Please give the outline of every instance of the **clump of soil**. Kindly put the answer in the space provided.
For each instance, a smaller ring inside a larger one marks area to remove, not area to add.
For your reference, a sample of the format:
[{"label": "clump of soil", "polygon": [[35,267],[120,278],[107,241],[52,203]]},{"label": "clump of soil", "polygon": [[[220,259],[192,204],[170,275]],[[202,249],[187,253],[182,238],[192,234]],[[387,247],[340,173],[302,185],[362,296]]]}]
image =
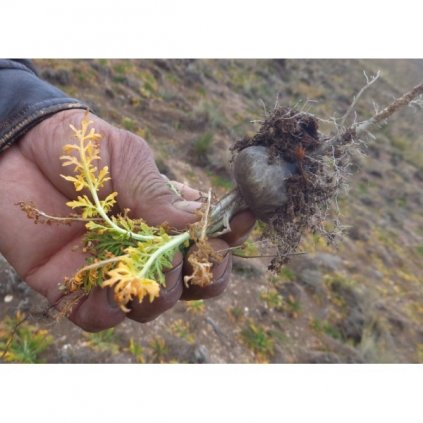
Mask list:
[{"label": "clump of soil", "polygon": [[330,241],[335,235],[322,226],[326,220],[331,201],[337,194],[342,184],[342,174],[341,170],[345,168],[344,157],[339,148],[327,149],[321,148],[328,139],[318,131],[318,121],[313,115],[287,107],[282,107],[274,110],[272,114],[263,122],[257,134],[252,137],[243,138],[234,145],[233,150],[234,155],[248,147],[255,146],[267,147],[269,152],[269,164],[280,158],[287,162],[295,165],[293,174],[286,179],[283,185],[286,195],[287,201],[274,212],[265,222],[267,226],[264,236],[271,239],[277,248],[277,256],[271,261],[270,270],[277,270],[288,261],[290,255],[295,251],[299,244],[303,233],[307,229],[325,234]]},{"label": "clump of soil", "polygon": [[[295,109],[287,107],[281,107],[276,109],[262,124],[257,134],[252,137],[247,137],[240,140],[233,146],[233,151],[238,152],[247,147],[254,146],[264,146],[270,149],[270,157],[279,156],[289,163],[296,163],[298,160],[298,153],[299,149],[304,149],[306,153],[314,152],[321,144],[318,129],[318,120],[312,115],[304,112],[300,112]],[[308,158],[304,158],[306,162]]]}]

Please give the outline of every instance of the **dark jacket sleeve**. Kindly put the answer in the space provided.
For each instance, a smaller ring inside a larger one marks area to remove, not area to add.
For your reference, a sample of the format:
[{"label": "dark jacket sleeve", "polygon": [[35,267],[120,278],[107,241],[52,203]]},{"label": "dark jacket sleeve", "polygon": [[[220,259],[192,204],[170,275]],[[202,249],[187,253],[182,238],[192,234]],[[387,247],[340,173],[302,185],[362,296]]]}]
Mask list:
[{"label": "dark jacket sleeve", "polygon": [[76,99],[68,97],[65,93],[38,77],[34,67],[30,61],[26,60],[6,60],[0,59],[0,152],[16,141],[30,129],[38,123],[57,112],[70,109],[89,109],[82,102]]}]

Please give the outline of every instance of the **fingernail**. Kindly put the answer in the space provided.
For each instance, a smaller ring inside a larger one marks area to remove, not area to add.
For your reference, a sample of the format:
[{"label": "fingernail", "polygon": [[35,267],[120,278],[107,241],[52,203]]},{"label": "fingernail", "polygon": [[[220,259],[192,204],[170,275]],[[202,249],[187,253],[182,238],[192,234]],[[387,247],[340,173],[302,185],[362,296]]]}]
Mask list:
[{"label": "fingernail", "polygon": [[202,206],[202,202],[192,201],[188,201],[182,200],[184,201],[176,201],[173,205],[180,210],[190,213],[194,213],[197,210]]},{"label": "fingernail", "polygon": [[113,289],[112,289],[108,287],[107,290],[107,296],[108,304],[109,304],[111,308],[115,309],[119,307],[114,298],[114,293]]}]

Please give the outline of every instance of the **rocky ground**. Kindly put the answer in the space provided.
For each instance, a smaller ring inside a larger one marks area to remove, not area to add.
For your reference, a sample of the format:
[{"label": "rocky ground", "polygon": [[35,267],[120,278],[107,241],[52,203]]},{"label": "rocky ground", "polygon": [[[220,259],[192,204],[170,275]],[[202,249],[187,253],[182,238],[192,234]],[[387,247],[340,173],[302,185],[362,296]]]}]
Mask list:
[{"label": "rocky ground", "polygon": [[[250,363],[254,362],[305,363],[423,362],[423,215],[423,162],[422,113],[409,107],[395,115],[387,125],[374,132],[377,138],[364,149],[365,157],[355,157],[349,192],[339,200],[342,223],[348,226],[342,240],[330,247],[319,237],[307,235],[300,249],[308,254],[297,256],[278,274],[267,273],[267,258],[236,259],[230,286],[220,298],[203,302],[181,303],[151,323],[140,325],[128,320],[113,330],[89,335],[63,319],[58,321],[46,313],[46,301],[28,288],[5,261],[0,261],[0,350],[17,319],[28,316],[9,347],[16,352],[14,361],[39,361],[69,363],[186,362],[195,363]],[[36,60],[40,75],[68,93],[89,103],[100,116],[145,138],[153,148],[160,170],[170,177],[204,190],[212,186],[218,197],[231,187],[229,147],[240,137],[257,129],[250,121],[258,120],[276,103],[303,107],[323,119],[342,115],[364,82],[363,69],[369,74],[381,68],[383,76],[363,97],[356,111],[360,119],[368,117],[376,105],[383,105],[421,81],[423,61],[305,60],[143,60],[139,61],[105,60],[84,61],[68,60]],[[259,226],[248,246],[249,252],[258,250],[254,243],[260,232]],[[330,130],[330,124],[322,121],[322,130]]]}]

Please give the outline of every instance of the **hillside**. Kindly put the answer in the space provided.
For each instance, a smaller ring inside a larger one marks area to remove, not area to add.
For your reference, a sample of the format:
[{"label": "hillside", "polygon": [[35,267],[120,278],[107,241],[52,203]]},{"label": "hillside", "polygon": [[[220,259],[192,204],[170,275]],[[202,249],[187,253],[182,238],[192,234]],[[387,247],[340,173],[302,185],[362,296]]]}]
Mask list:
[{"label": "hillside", "polygon": [[[182,303],[153,322],[141,325],[128,320],[113,330],[89,335],[65,320],[58,321],[43,314],[47,304],[43,298],[29,289],[0,257],[0,319],[13,318],[17,311],[30,315],[31,333],[46,329],[54,341],[35,359],[51,362],[177,362],[250,363],[254,362],[301,363],[423,362],[423,196],[423,112],[409,107],[393,116],[389,123],[373,133],[377,137],[364,148],[364,155],[354,158],[349,191],[339,201],[342,223],[347,226],[344,236],[336,245],[328,246],[320,237],[308,235],[300,248],[308,254],[295,257],[278,275],[267,272],[268,258],[234,259],[234,270],[230,285],[221,297],[204,302]],[[74,60],[36,60],[40,75],[69,94],[88,103],[99,116],[146,139],[154,151],[159,170],[169,177],[202,190],[212,187],[218,198],[232,186],[229,148],[240,138],[257,130],[257,123],[276,103],[304,108],[324,120],[342,115],[365,82],[363,70],[369,75],[380,69],[383,76],[360,100],[357,110],[360,119],[369,117],[375,107],[384,105],[422,80],[423,60]],[[259,225],[247,247],[256,255]],[[331,130],[330,122],[321,122],[321,130]]]}]

